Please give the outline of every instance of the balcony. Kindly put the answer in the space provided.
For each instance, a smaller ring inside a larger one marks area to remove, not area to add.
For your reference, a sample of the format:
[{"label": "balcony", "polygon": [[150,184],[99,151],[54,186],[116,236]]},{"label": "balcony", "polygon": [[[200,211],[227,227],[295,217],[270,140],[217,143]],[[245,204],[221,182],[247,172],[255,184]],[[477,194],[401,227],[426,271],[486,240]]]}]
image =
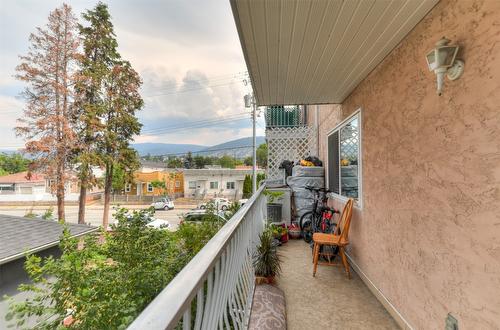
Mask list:
[{"label": "balcony", "polygon": [[265,113],[266,129],[272,129],[282,127],[289,127],[306,126],[306,121],[305,108],[300,106],[270,106],[266,108]]},{"label": "balcony", "polygon": [[[264,185],[256,193],[147,307],[129,327],[129,329],[244,329],[248,327],[251,311],[255,279],[252,264],[252,257],[259,235],[263,230],[266,217],[266,198],[263,194]],[[288,329],[344,329],[348,328],[365,329],[381,328],[386,329],[394,329],[399,328],[396,323],[355,273],[350,281],[342,270],[336,267],[321,266],[316,277],[312,277],[311,248],[302,241],[291,241],[279,248],[283,257],[283,272],[276,285],[285,293]]]}]

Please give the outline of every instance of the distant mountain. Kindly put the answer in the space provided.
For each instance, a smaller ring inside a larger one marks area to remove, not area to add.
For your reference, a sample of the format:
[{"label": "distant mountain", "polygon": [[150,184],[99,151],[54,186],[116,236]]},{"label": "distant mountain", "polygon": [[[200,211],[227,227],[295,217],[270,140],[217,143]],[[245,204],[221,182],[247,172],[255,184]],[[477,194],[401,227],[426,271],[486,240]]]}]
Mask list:
[{"label": "distant mountain", "polygon": [[[138,151],[140,156],[150,155],[154,156],[169,155],[178,155],[186,153],[190,151],[194,154],[197,154],[205,156],[219,157],[225,155],[230,155],[237,158],[244,158],[252,155],[252,137],[245,137],[209,147],[199,145],[185,144],[146,143],[139,143],[131,145]],[[265,137],[261,136],[256,137],[257,142],[257,146],[265,142]]]},{"label": "distant mountain", "polygon": [[172,154],[179,154],[186,153],[189,151],[194,152],[208,148],[205,146],[190,144],[177,144],[155,143],[136,143],[131,146],[136,149],[140,156],[150,155],[154,156]]},{"label": "distant mountain", "polygon": [[[252,145],[253,137],[245,137],[209,147],[199,152],[200,155],[207,156],[220,157],[224,155],[230,155],[237,158],[244,158],[252,155]],[[265,136],[256,136],[257,148],[260,144],[265,143]]]}]

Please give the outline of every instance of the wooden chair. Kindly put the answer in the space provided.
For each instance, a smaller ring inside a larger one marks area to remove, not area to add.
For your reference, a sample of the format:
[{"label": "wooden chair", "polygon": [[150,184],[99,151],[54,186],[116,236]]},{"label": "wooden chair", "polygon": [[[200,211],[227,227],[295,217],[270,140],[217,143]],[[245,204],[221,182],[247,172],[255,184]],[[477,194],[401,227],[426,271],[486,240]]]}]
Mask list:
[{"label": "wooden chair", "polygon": [[[345,252],[345,247],[349,244],[348,237],[349,229],[352,216],[352,209],[354,201],[351,197],[347,202],[344,207],[341,218],[336,227],[333,234],[319,233],[313,233],[313,240],[314,244],[313,249],[313,262],[314,266],[313,271],[313,277],[316,273],[318,264],[333,265],[343,265],[347,274],[348,278],[351,278],[349,266]],[[337,247],[343,264],[330,262],[319,262],[320,253],[322,255],[333,256],[333,254],[320,252],[322,246],[328,246]]]}]

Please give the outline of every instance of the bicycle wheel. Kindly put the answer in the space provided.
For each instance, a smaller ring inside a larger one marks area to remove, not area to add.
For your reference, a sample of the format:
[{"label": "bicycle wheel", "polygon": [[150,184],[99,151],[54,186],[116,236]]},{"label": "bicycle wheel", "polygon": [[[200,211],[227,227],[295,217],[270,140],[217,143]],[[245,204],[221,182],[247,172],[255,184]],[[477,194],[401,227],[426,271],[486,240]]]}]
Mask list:
[{"label": "bicycle wheel", "polygon": [[309,211],[302,215],[300,219],[299,224],[301,230],[301,234],[305,242],[309,243],[312,241],[313,229],[314,212],[313,211]]}]

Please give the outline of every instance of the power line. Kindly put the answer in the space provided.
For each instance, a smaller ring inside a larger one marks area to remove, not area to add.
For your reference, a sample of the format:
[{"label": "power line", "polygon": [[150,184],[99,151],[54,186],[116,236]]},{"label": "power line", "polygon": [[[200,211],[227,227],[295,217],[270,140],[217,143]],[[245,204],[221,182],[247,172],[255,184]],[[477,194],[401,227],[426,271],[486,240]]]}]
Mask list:
[{"label": "power line", "polygon": [[141,133],[152,133],[157,131],[161,131],[169,129],[175,129],[181,127],[185,127],[200,124],[206,124],[215,122],[219,122],[222,120],[230,119],[243,118],[242,115],[245,115],[245,117],[250,113],[248,112],[239,112],[241,113],[237,113],[225,116],[209,118],[190,122],[186,123],[181,123],[168,126],[154,128],[142,131]]},{"label": "power line", "polygon": [[[217,76],[211,77],[204,79],[195,79],[189,80],[190,84],[192,82],[204,83],[208,81],[210,83],[219,83],[225,80],[228,80],[239,79],[248,77],[248,73],[249,72],[245,71],[244,72],[240,72],[233,74],[220,75],[218,79]],[[175,90],[180,87],[181,87],[183,83],[172,82],[172,83],[166,85],[159,88],[146,90],[149,92],[166,91]]]},{"label": "power line", "polygon": [[217,126],[221,124],[239,121],[245,120],[249,120],[248,119],[245,115],[245,117],[235,118],[233,118],[222,120],[215,122],[206,123],[202,123],[195,125],[181,127],[173,129],[164,130],[162,131],[158,131],[151,133],[147,133],[145,134],[164,135],[185,130],[199,128],[205,128],[210,127]]},{"label": "power line", "polygon": [[191,151],[179,153],[173,153],[158,155],[159,156],[176,156],[185,155],[191,152],[193,155],[201,153],[210,153],[220,151],[237,149],[250,148],[252,148],[251,144],[247,146],[244,146],[230,147],[213,149],[196,151]]},{"label": "power line", "polygon": [[196,91],[205,89],[232,85],[238,84],[243,82],[243,80],[241,81],[234,81],[229,83],[214,85],[201,86],[201,87],[176,91],[165,93],[161,93],[152,95],[142,96],[144,98],[151,98],[161,96],[165,96],[170,95],[179,94]]}]

